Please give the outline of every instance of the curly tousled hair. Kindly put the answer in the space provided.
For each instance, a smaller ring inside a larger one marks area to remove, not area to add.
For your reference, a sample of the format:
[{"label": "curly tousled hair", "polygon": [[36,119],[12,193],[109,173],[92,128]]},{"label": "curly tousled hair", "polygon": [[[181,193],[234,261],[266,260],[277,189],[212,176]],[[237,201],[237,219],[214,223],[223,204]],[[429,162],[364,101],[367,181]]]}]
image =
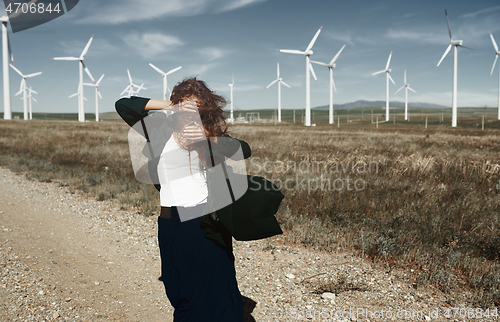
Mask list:
[{"label": "curly tousled hair", "polygon": [[176,84],[172,91],[170,99],[173,105],[177,104],[186,100],[195,99],[197,103],[201,120],[207,137],[211,137],[220,136],[227,133],[228,129],[228,125],[223,109],[226,104],[226,100],[221,96],[216,94],[211,90],[208,87],[204,81],[199,80],[194,77],[190,77]]}]

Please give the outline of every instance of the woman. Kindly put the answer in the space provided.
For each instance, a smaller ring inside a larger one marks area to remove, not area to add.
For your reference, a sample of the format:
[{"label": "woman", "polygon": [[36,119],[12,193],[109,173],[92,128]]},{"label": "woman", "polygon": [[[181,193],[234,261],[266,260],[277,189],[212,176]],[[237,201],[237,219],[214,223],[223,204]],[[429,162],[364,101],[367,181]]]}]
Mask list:
[{"label": "woman", "polygon": [[[245,158],[250,156],[250,149],[247,143],[227,137],[227,126],[222,108],[226,102],[224,98],[212,92],[203,81],[191,77],[174,86],[170,102],[136,97],[121,99],[116,102],[116,110],[125,121],[131,126],[148,115],[148,111],[157,110],[171,110],[178,112],[168,117],[171,134],[162,150],[158,160],[157,173],[160,185],[161,214],[158,218],[158,233],[162,270],[162,278],[168,297],[174,309],[174,322],[243,322],[243,301],[237,285],[231,235],[209,215],[201,216],[207,203],[208,193],[205,170],[210,167],[211,161],[206,138],[217,145],[217,138],[224,137],[237,143],[242,149]],[[188,214],[193,219],[181,221],[180,213]],[[202,126],[190,117],[198,113],[201,120]]]}]

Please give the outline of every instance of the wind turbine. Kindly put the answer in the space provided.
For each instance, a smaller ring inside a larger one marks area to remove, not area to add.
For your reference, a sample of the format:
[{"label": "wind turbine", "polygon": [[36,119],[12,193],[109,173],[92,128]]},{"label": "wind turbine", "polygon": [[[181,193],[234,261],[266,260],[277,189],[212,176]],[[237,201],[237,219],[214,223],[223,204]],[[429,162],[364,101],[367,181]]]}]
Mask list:
[{"label": "wind turbine", "polygon": [[[67,97],[70,98],[74,97],[80,94],[78,90],[77,92]],[[86,101],[88,100],[84,97],[82,98]]]},{"label": "wind turbine", "polygon": [[234,79],[234,75],[232,75],[232,83],[228,85],[230,88],[230,96],[231,104],[230,113],[230,117],[229,122],[233,122],[234,121],[233,114],[233,95]]},{"label": "wind turbine", "polygon": [[281,83],[289,88],[291,88],[289,85],[284,82],[280,76],[279,65],[279,61],[277,64],[277,79],[270,83],[266,88],[267,89],[275,83],[278,82],[278,122],[281,122]]},{"label": "wind turbine", "polygon": [[411,88],[407,83],[406,78],[406,71],[405,69],[404,78],[404,85],[399,89],[398,89],[394,95],[396,95],[401,89],[405,88],[405,120],[409,119],[408,118],[407,115],[408,117],[408,89],[416,93],[416,91]]},{"label": "wind turbine", "polygon": [[390,75],[391,69],[389,69],[390,61],[392,56],[392,52],[391,50],[385,69],[374,73],[371,75],[375,75],[386,72],[386,121],[389,121],[389,79],[391,80],[394,85],[396,85],[394,81]]},{"label": "wind turbine", "polygon": [[[499,55],[500,55],[500,52],[498,47],[490,30],[490,36],[495,50],[496,54],[492,69],[491,68],[490,76],[492,75],[493,71]],[[500,67],[499,69],[499,88],[498,111],[498,120],[500,120]]]},{"label": "wind turbine", "polygon": [[[120,95],[120,96],[127,92],[129,97],[135,95],[133,94],[138,94],[141,89],[145,89],[147,88],[143,87],[144,83],[143,83],[139,86],[134,84],[132,80],[132,78],[129,70],[127,67],[127,71],[130,84],[126,87]],[[136,89],[138,90],[134,91],[134,87],[138,88]]]},{"label": "wind turbine", "polygon": [[[39,93],[35,91],[30,87],[28,89],[28,97],[27,95],[29,102],[29,118],[31,121],[32,117],[32,100],[36,102],[38,101],[33,97],[32,98],[32,93],[37,94]],[[24,97],[21,97],[22,100],[24,100]]]},{"label": "wind turbine", "polygon": [[98,88],[99,88],[99,85],[102,80],[104,76],[104,74],[103,74],[96,83],[85,83],[83,84],[87,86],[91,86],[95,87],[95,92],[96,90],[95,97],[95,105],[96,109],[95,114],[96,118],[96,122],[99,122],[99,115],[98,102],[98,98],[101,98],[102,100],[102,97]]},{"label": "wind turbine", "polygon": [[454,63],[453,80],[452,103],[452,127],[457,127],[457,77],[458,55],[458,49],[457,51],[458,46],[463,46],[463,40],[453,40],[450,26],[449,21],[446,9],[445,13],[450,39],[450,43],[443,55],[438,63],[436,69],[440,65],[443,60],[447,55],[451,49],[452,45],[454,48]]},{"label": "wind turbine", "polygon": [[317,79],[312,66],[310,62],[310,57],[313,53],[312,48],[318,36],[321,31],[322,27],[320,27],[307,47],[304,51],[295,50],[291,50],[283,49],[277,51],[281,52],[295,54],[301,54],[305,55],[306,59],[306,101],[305,122],[305,126],[311,126],[311,117],[310,94],[310,72],[316,81],[317,83]]},{"label": "wind turbine", "polygon": [[328,64],[320,62],[314,61],[310,61],[313,63],[321,65],[326,66],[329,68],[330,76],[330,95],[329,116],[329,124],[333,124],[334,123],[333,116],[333,91],[334,89],[337,93],[333,78],[333,67],[336,67],[335,61],[336,61],[340,54],[342,52],[346,45],[344,45]]},{"label": "wind turbine", "polygon": [[160,69],[151,63],[148,64],[159,73],[162,75],[163,79],[163,99],[166,100],[167,100],[167,90],[171,93],[171,92],[167,85],[167,76],[182,68],[182,66],[180,66],[165,73]]},{"label": "wind turbine", "polygon": [[80,56],[81,57],[54,57],[53,60],[79,61],[79,76],[78,93],[77,91],[78,97],[78,120],[81,122],[85,122],[84,104],[83,85],[83,68],[94,83],[95,81],[90,72],[83,62],[85,56],[90,46],[94,36],[92,36],[85,47]]},{"label": "wind turbine", "polygon": [[9,55],[10,57],[11,64],[14,64],[14,61],[8,36],[7,22],[10,20],[7,16],[2,16],[0,20],[2,23],[2,44],[3,66],[3,83],[4,105],[4,119],[8,120],[12,120],[11,105],[10,85],[9,72],[9,67],[8,69],[9,61]]},{"label": "wind turbine", "polygon": [[21,93],[23,93],[23,97],[24,101],[23,106],[24,104],[24,120],[28,120],[28,110],[27,91],[28,89],[26,83],[26,79],[40,75],[42,72],[33,73],[28,75],[25,75],[18,69],[11,64],[10,67],[14,69],[22,78],[19,91],[16,95],[16,96]]}]

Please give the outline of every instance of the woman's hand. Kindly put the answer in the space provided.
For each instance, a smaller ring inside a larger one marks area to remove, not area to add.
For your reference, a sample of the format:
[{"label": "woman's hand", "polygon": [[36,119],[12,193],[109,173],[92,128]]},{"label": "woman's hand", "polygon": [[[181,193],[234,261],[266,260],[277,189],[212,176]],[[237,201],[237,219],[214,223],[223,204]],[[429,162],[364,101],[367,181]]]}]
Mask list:
[{"label": "woman's hand", "polygon": [[193,121],[188,124],[179,132],[174,132],[173,134],[175,139],[179,145],[185,147],[194,143],[201,141],[206,140],[205,132],[203,126],[198,123]]},{"label": "woman's hand", "polygon": [[171,110],[177,112],[194,112],[198,110],[198,108],[196,100],[187,100],[189,101],[184,101],[179,103],[172,106]]}]

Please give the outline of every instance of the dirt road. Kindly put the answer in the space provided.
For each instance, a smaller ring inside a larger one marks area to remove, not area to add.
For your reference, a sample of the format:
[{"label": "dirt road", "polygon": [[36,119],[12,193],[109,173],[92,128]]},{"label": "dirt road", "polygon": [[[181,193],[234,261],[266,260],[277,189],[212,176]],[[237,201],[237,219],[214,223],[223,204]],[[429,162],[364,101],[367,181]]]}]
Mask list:
[{"label": "dirt road", "polygon": [[[29,180],[4,168],[0,168],[0,321],[138,321],[143,322],[172,321],[173,310],[165,294],[163,284],[159,281],[160,263],[156,235],[156,217],[144,217],[134,209],[122,210],[117,201],[97,201],[82,193],[75,192],[57,182],[45,183]],[[408,312],[420,320],[449,321],[444,315],[452,296],[454,305],[467,309],[467,293],[445,295],[430,287],[413,289],[417,272],[389,270],[346,252],[328,253],[306,249],[298,245],[284,243],[281,235],[264,240],[234,243],[238,284],[245,303],[245,321],[311,321],[305,314],[312,311],[314,321],[343,321],[366,320],[365,312]],[[378,317],[372,321],[390,321],[401,320],[395,317]],[[325,294],[328,285],[335,289],[335,294]],[[496,320],[482,317],[481,321]]]}]

